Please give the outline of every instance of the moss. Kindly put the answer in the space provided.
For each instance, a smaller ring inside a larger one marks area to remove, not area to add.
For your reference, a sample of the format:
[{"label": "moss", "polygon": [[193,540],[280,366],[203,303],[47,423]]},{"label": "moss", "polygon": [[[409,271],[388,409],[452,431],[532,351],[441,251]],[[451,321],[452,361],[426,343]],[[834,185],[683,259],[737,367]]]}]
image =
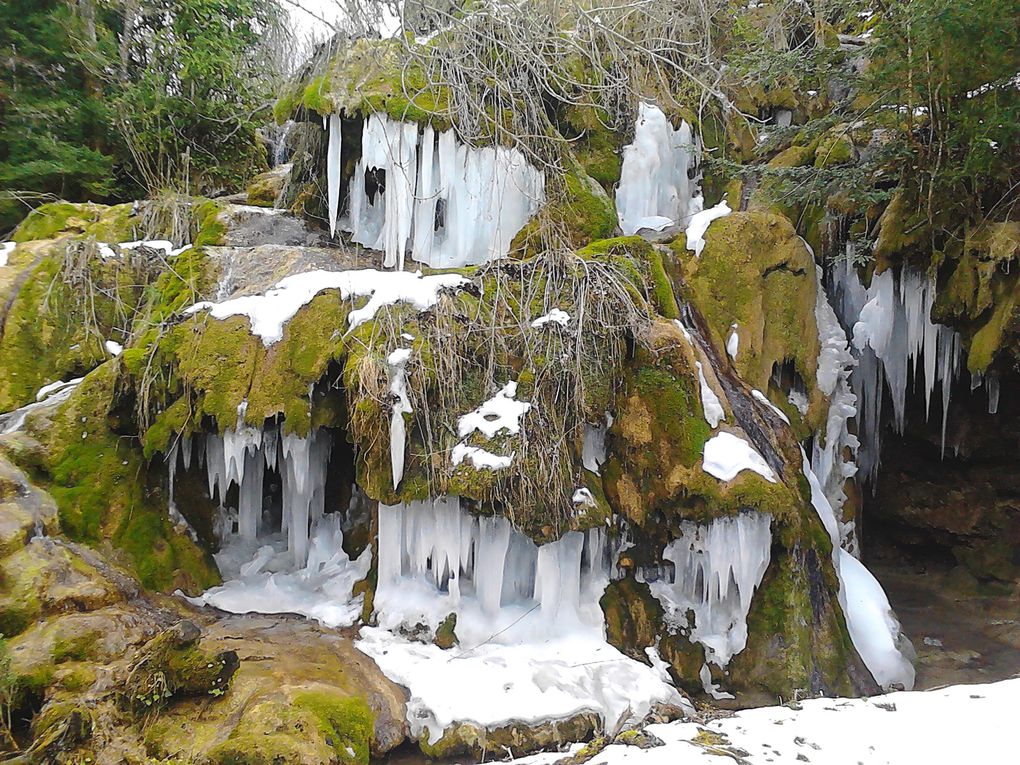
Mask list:
[{"label": "moss", "polygon": [[345,697],[325,692],[308,692],[295,695],[294,703],[297,707],[305,709],[314,715],[320,733],[333,748],[339,761],[347,765],[367,765],[370,757],[370,744],[374,727],[374,714],[364,698],[358,697]]},{"label": "moss", "polygon": [[853,142],[847,132],[846,126],[837,126],[824,135],[819,143],[815,153],[814,166],[820,168],[833,167],[851,162],[854,156]]},{"label": "moss", "polygon": [[687,250],[683,238],[670,245],[682,265],[687,288],[684,296],[697,307],[707,321],[710,337],[721,357],[734,323],[739,337],[739,353],[733,363],[741,378],[754,388],[767,391],[775,365],[791,364],[808,390],[810,407],[806,422],[813,426],[819,424],[824,414],[824,397],[815,385],[819,343],[814,314],[817,287],[814,260],[788,220],[773,213],[754,211],[733,213],[714,222],[707,233],[705,246],[699,259]]},{"label": "moss", "polygon": [[793,145],[782,151],[768,162],[769,166],[775,168],[790,168],[807,166],[813,163],[815,159],[815,152],[813,147]]},{"label": "moss", "polygon": [[596,240],[603,239],[612,235],[617,227],[617,218],[614,205],[604,190],[579,167],[565,175],[562,189],[547,188],[548,201],[541,211],[518,232],[511,245],[511,252],[526,255],[534,255],[553,247],[559,246],[560,242],[546,241],[543,231],[551,223],[572,247],[581,248]]},{"label": "moss", "polygon": [[95,654],[99,633],[95,631],[86,631],[82,633],[59,637],[54,643],[51,655],[53,662],[57,664],[72,661],[86,661]]},{"label": "moss", "polygon": [[225,209],[223,205],[213,200],[207,200],[195,206],[194,215],[198,231],[192,241],[193,247],[198,248],[206,246],[219,246],[225,244],[227,226],[221,218],[221,214]]},{"label": "moss", "polygon": [[268,208],[273,208],[282,186],[282,177],[271,172],[261,174],[255,178],[246,191],[246,202],[250,205]]}]

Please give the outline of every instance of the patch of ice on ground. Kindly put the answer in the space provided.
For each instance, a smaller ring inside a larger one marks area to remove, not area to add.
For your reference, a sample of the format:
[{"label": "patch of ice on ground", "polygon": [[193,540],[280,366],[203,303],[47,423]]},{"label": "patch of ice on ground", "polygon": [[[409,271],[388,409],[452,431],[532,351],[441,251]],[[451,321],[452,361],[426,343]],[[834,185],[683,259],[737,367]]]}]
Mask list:
[{"label": "patch of ice on ground", "polygon": [[[665,744],[648,750],[622,745],[608,746],[592,761],[604,765],[675,765],[688,762],[746,763],[750,765],[799,765],[804,762],[831,765],[894,765],[1007,762],[1020,747],[1020,726],[1015,725],[1015,711],[1020,703],[1020,678],[986,684],[960,685],[924,692],[899,692],[866,699],[810,699],[793,706],[775,706],[741,711],[731,716],[704,723],[682,722],[651,725],[646,730]],[[516,765],[547,765],[566,756],[561,753],[548,753],[512,761]],[[705,730],[714,736],[711,744],[705,743]]]},{"label": "patch of ice on ground", "polygon": [[357,297],[369,297],[368,303],[348,315],[349,328],[353,329],[372,318],[381,307],[406,302],[422,312],[434,306],[443,290],[458,288],[468,281],[457,274],[437,274],[425,276],[420,272],[392,272],[365,269],[338,272],[315,270],[290,276],[280,281],[263,295],[238,297],[217,303],[202,301],[186,309],[185,314],[190,315],[209,309],[211,317],[222,320],[237,315],[248,316],[252,333],[260,337],[266,347],[282,339],[284,325],[305,305],[321,292],[330,289],[338,290],[342,299]]},{"label": "patch of ice on ground", "polygon": [[732,480],[743,470],[750,470],[757,473],[773,484],[777,481],[777,477],[761,455],[746,440],[727,432],[715,434],[704,446],[703,470],[722,481]]},{"label": "patch of ice on ground", "polygon": [[655,702],[683,704],[677,691],[662,680],[657,670],[622,654],[596,632],[581,632],[530,643],[503,645],[493,643],[455,647],[445,651],[434,645],[413,642],[379,628],[364,627],[356,646],[375,660],[387,677],[409,689],[407,716],[414,734],[421,735],[427,729],[431,742],[437,741],[442,731],[455,722],[469,722],[492,729],[513,721],[528,722],[563,720],[584,712],[594,712],[604,718],[607,729],[613,730],[621,717],[642,718]]},{"label": "patch of ice on ground", "polygon": [[0,244],[0,267],[6,266],[8,262],[10,254],[13,252],[17,245],[15,242],[5,242]]}]

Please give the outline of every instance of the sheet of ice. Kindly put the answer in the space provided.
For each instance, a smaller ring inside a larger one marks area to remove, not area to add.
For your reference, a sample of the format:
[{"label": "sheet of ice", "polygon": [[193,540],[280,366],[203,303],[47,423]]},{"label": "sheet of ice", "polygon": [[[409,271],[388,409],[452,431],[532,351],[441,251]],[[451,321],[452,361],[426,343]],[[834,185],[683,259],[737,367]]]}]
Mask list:
[{"label": "sheet of ice", "polygon": [[863,564],[840,546],[841,536],[840,525],[819,481],[802,450],[803,472],[809,483],[812,504],[828,533],[833,547],[833,563],[840,581],[839,600],[854,647],[878,684],[887,690],[896,684],[908,690],[913,687],[915,676],[914,668],[908,655],[913,655],[913,648],[900,629],[900,625],[881,586]]},{"label": "sheet of ice", "polygon": [[460,646],[444,651],[431,644],[416,643],[378,628],[363,627],[356,647],[373,658],[388,678],[408,688],[407,717],[413,734],[436,742],[445,728],[455,721],[469,722],[492,729],[518,720],[523,723],[562,720],[584,712],[594,712],[604,719],[606,728],[613,731],[621,718],[641,719],[656,702],[684,704],[676,690],[661,679],[655,669],[623,655],[596,633],[579,633],[555,637],[539,642],[512,645],[492,644]]},{"label": "sheet of ice", "polygon": [[621,229],[625,235],[632,235],[642,228],[660,229],[671,224],[684,224],[690,214],[697,211],[691,208],[697,182],[691,178],[697,165],[698,148],[695,143],[690,126],[683,121],[679,129],[674,129],[665,115],[657,106],[641,102],[635,128],[634,142],[624,147],[620,181],[616,191],[616,205]]},{"label": "sheet of ice", "polygon": [[334,113],[329,116],[328,129],[327,170],[328,222],[331,237],[335,237],[339,210],[340,197],[342,136],[341,131],[341,120],[339,115]]},{"label": "sheet of ice", "polygon": [[[951,686],[930,691],[898,692],[871,698],[849,699],[810,698],[794,704],[745,710],[715,720],[649,725],[646,730],[665,745],[646,749],[618,744],[604,748],[593,761],[601,765],[676,765],[680,763],[732,764],[735,760],[748,765],[798,765],[805,762],[827,765],[895,765],[1005,762],[1020,748],[1020,726],[1015,725],[1015,711],[1020,703],[1020,678],[993,683]],[[558,752],[511,760],[512,765],[549,765],[566,755]],[[706,744],[706,730],[712,741]]]},{"label": "sheet of ice", "polygon": [[764,393],[756,389],[752,389],[752,396],[758,401],[772,410],[781,420],[787,424],[791,424],[785,413],[771,402]]},{"label": "sheet of ice", "polygon": [[517,382],[510,381],[493,397],[471,412],[460,417],[458,421],[458,435],[463,438],[477,431],[490,439],[502,431],[512,434],[520,433],[522,417],[532,408],[530,403],[515,400],[517,389]]},{"label": "sheet of ice", "polygon": [[698,372],[702,404],[705,418],[708,424],[713,428],[717,427],[719,423],[725,419],[725,413],[720,400],[706,380],[701,362],[696,360],[695,364]]},{"label": "sheet of ice", "polygon": [[394,399],[391,416],[390,431],[390,449],[392,485],[395,490],[403,478],[406,443],[406,426],[404,415],[413,412],[407,392],[406,366],[411,356],[411,349],[396,349],[387,357],[389,380],[389,390]]},{"label": "sheet of ice", "polygon": [[[433,743],[453,720],[466,721],[489,727],[512,721],[560,720],[586,710],[599,713],[612,728],[624,713],[640,718],[654,701],[679,698],[656,669],[624,657],[605,642],[603,614],[598,602],[608,584],[615,558],[602,529],[568,533],[561,540],[538,547],[501,517],[475,517],[463,511],[456,496],[403,505],[379,505],[378,581],[374,603],[378,628],[364,628],[358,647],[373,657],[387,676],[410,689],[407,717],[415,736],[427,731]],[[456,613],[459,646],[447,651],[399,637],[400,627],[423,624],[434,630],[450,613]]]},{"label": "sheet of ice", "polygon": [[746,440],[727,432],[721,432],[712,437],[705,445],[702,469],[722,481],[732,480],[743,470],[750,470],[760,475],[770,482],[777,482],[776,475],[760,454]]},{"label": "sheet of ice", "polygon": [[[373,114],[363,123],[362,152],[351,182],[351,213],[348,225],[354,242],[385,252],[385,265],[402,267],[404,255],[409,249],[414,260],[438,268],[463,267],[506,256],[512,239],[544,201],[544,177],[518,150],[501,147],[472,148],[459,144],[453,130],[436,134],[432,127],[424,128],[419,145],[418,126],[394,121],[381,114]],[[365,183],[371,179],[374,184],[381,180],[385,191],[370,194]]]},{"label": "sheet of ice", "polygon": [[[742,513],[736,516],[719,518],[706,525],[683,520],[677,537],[667,545],[662,554],[663,560],[673,564],[671,572],[667,566],[652,577],[645,573],[651,592],[662,603],[665,619],[673,626],[689,631],[690,639],[704,645],[706,660],[724,669],[732,657],[744,649],[748,635],[746,620],[754,593],[761,582],[770,560],[771,548],[771,515],[758,513]],[[694,617],[693,625],[688,619],[692,613]]]},{"label": "sheet of ice", "polygon": [[549,323],[555,323],[565,327],[569,322],[571,317],[568,313],[558,308],[555,308],[546,314],[536,319],[531,323],[531,327],[535,328],[539,328]]},{"label": "sheet of ice", "polygon": [[77,386],[85,378],[81,377],[72,379],[67,381],[58,380],[52,383],[45,385],[39,389],[36,395],[35,400],[39,403],[54,393],[65,389],[66,388]]},{"label": "sheet of ice", "polygon": [[239,297],[216,303],[206,301],[197,303],[185,310],[186,316],[208,309],[212,318],[223,319],[238,315],[248,316],[252,333],[260,337],[267,347],[282,339],[284,325],[305,305],[321,292],[330,289],[338,289],[341,298],[368,297],[368,302],[348,315],[349,330],[374,317],[379,308],[397,303],[408,303],[420,311],[428,310],[437,302],[441,291],[458,288],[468,281],[457,274],[435,274],[426,276],[419,272],[391,272],[365,269],[337,272],[316,270],[293,275],[283,279],[263,295]]},{"label": "sheet of ice", "polygon": [[55,405],[69,398],[77,386],[85,378],[77,378],[67,382],[57,382],[40,390],[37,400],[25,406],[7,413],[0,414],[0,435],[18,431],[23,428],[29,415],[34,411]]},{"label": "sheet of ice", "polygon": [[597,475],[600,475],[600,467],[607,459],[606,437],[613,421],[612,415],[606,411],[604,424],[594,425],[585,422],[582,449],[582,463],[585,469]]},{"label": "sheet of ice", "polygon": [[735,360],[739,350],[739,339],[738,328],[735,323],[731,328],[731,332],[727,340],[726,346],[726,350],[731,359]]},{"label": "sheet of ice", "polygon": [[0,244],[0,267],[5,267],[8,263],[9,257],[18,244],[14,242],[4,242]]},{"label": "sheet of ice", "polygon": [[708,228],[713,221],[730,214],[732,211],[725,200],[711,208],[698,212],[691,217],[686,230],[686,248],[695,253],[695,257],[699,257],[705,245],[705,236]]},{"label": "sheet of ice", "polygon": [[108,353],[115,357],[119,356],[123,351],[123,346],[120,344],[112,340],[108,340],[104,342],[104,346]]},{"label": "sheet of ice", "polygon": [[506,455],[497,455],[478,447],[459,443],[451,450],[451,461],[454,466],[460,465],[466,458],[475,468],[497,470],[507,468],[512,464],[514,454]]},{"label": "sheet of ice", "polygon": [[342,548],[343,537],[340,514],[332,513],[316,521],[310,541],[307,564],[296,569],[286,548],[286,538],[282,534],[256,541],[233,537],[216,559],[226,582],[208,590],[200,596],[186,599],[196,605],[207,605],[233,613],[293,613],[303,615],[330,627],[351,626],[361,615],[363,597],[352,595],[354,585],[368,575],[371,563],[371,547],[352,562]]}]

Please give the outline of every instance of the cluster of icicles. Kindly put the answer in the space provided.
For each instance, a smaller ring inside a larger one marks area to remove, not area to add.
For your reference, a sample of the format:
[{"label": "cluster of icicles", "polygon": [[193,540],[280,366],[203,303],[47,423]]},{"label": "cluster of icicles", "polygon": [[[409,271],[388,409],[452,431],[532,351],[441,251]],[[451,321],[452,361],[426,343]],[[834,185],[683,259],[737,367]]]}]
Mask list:
[{"label": "cluster of icicles", "polygon": [[[417,124],[394,121],[381,114],[373,114],[364,121],[360,156],[349,185],[349,214],[340,220],[342,149],[341,117],[335,113],[328,118],[327,176],[329,220],[331,235],[339,228],[351,232],[353,242],[385,253],[384,266],[402,269],[408,252],[413,260],[437,268],[460,267],[480,264],[506,255],[514,237],[544,201],[544,174],[527,162],[519,150],[500,146],[473,148],[458,143],[453,129],[437,133],[430,125],[420,133]],[[377,189],[369,189],[369,180],[377,184]]]},{"label": "cluster of icicles", "polygon": [[[214,433],[183,437],[172,449],[168,459],[172,509],[175,474],[179,464],[185,470],[195,465],[206,469],[209,497],[219,501],[221,508],[221,537],[235,534],[244,540],[253,541],[271,530],[264,516],[265,504],[263,492],[266,469],[279,471],[282,485],[282,511],[279,530],[287,533],[289,551],[296,569],[304,566],[308,556],[309,530],[323,516],[326,476],[331,446],[329,431],[314,429],[307,438],[284,434],[276,424],[260,429],[245,426],[227,430],[221,435]],[[238,486],[238,504],[236,517],[226,514],[225,500],[231,484]]]}]

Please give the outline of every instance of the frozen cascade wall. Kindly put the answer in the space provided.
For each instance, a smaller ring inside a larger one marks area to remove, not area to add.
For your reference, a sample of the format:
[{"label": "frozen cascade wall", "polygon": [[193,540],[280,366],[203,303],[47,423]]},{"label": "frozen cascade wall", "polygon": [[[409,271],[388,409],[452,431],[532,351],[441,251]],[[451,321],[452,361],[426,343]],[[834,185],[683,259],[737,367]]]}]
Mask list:
[{"label": "frozen cascade wall", "polygon": [[851,329],[857,365],[851,380],[857,403],[860,440],[859,463],[862,474],[872,482],[878,471],[884,388],[888,388],[893,407],[893,423],[898,433],[904,429],[908,380],[912,374],[915,388],[922,384],[929,417],[933,392],[937,384],[941,389],[943,449],[952,385],[960,370],[961,346],[959,335],[949,327],[931,322],[930,314],[936,293],[933,281],[921,272],[905,268],[898,276],[890,269],[874,276],[869,287],[864,287],[848,258],[836,266],[833,275],[833,294],[843,325]]},{"label": "frozen cascade wall", "polygon": [[304,567],[308,556],[310,530],[323,515],[326,473],[331,447],[331,437],[327,431],[313,429],[307,438],[282,434],[278,426],[269,426],[264,429],[241,427],[227,430],[221,435],[213,433],[181,438],[179,445],[174,446],[168,458],[172,505],[175,474],[179,464],[186,469],[195,464],[205,467],[210,497],[218,498],[222,508],[230,484],[237,485],[239,492],[236,520],[228,516],[223,537],[237,536],[251,542],[272,530],[264,527],[263,487],[266,468],[278,470],[282,481],[282,509],[280,531],[286,533],[288,550],[296,567]]},{"label": "frozen cascade wall", "polygon": [[702,209],[701,197],[696,196],[698,148],[689,125],[684,121],[678,129],[674,129],[662,111],[656,105],[641,103],[636,123],[634,141],[624,148],[620,181],[616,193],[616,203],[620,225],[625,236],[633,234],[642,228],[661,229],[670,225],[685,225],[690,217]]},{"label": "frozen cascade wall", "polygon": [[[706,659],[723,669],[732,657],[745,648],[748,635],[746,620],[754,593],[761,581],[769,564],[771,551],[771,515],[756,513],[743,513],[734,517],[719,518],[706,525],[685,521],[681,523],[679,536],[666,546],[662,558],[672,564],[672,572],[665,565],[661,571],[643,573],[652,593],[663,606],[667,621],[676,627],[689,632],[690,639],[701,643],[705,648]],[[692,625],[687,618],[690,612],[695,616]]]},{"label": "frozen cascade wall", "polygon": [[512,239],[544,202],[544,177],[518,150],[501,146],[474,148],[459,144],[452,130],[438,133],[428,125],[419,136],[418,125],[391,120],[384,115],[373,114],[363,122],[362,153],[350,182],[350,205],[348,218],[338,223],[340,184],[332,182],[334,172],[339,180],[340,151],[337,115],[331,116],[328,126],[330,137],[327,173],[331,232],[338,226],[350,232],[354,242],[385,253],[384,266],[402,269],[407,251],[418,262],[437,268],[472,266],[507,255]]},{"label": "frozen cascade wall", "polygon": [[462,510],[458,497],[444,497],[421,502],[379,508],[378,582],[375,601],[378,623],[383,629],[396,630],[402,625],[426,624],[435,629],[450,613],[457,613],[457,634],[463,644],[480,642],[499,632],[495,642],[509,644],[587,629],[602,629],[603,617],[599,601],[609,581],[612,561],[603,529],[568,533],[560,540],[538,547],[501,517],[476,517]]}]

